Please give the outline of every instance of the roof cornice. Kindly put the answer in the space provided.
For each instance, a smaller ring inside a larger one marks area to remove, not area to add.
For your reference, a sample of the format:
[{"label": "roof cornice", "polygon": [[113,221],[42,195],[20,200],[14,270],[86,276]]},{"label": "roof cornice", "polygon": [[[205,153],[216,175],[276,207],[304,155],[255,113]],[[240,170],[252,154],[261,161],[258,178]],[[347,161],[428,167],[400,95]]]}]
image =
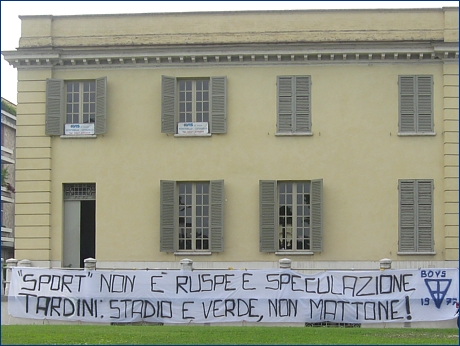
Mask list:
[{"label": "roof cornice", "polygon": [[409,43],[405,42],[397,43],[357,43],[291,44],[281,44],[215,45],[136,47],[128,47],[47,49],[33,48],[1,52],[7,62],[15,68],[28,68],[59,67],[72,68],[130,66],[157,66],[190,65],[197,66],[230,64],[234,65],[243,64],[297,64],[366,63],[382,63],[450,61],[458,59],[459,48],[457,43],[447,43],[441,42],[429,43],[419,42]]}]

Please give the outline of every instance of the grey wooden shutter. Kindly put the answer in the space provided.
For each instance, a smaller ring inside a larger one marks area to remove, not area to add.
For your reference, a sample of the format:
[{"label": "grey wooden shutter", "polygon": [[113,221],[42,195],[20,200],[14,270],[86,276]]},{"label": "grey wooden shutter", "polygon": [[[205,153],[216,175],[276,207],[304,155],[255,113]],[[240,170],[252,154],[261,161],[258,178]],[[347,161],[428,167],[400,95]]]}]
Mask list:
[{"label": "grey wooden shutter", "polygon": [[321,252],[323,249],[323,208],[322,204],[323,194],[323,182],[322,178],[317,180],[312,180],[311,183],[311,250],[314,252]]},{"label": "grey wooden shutter", "polygon": [[399,132],[416,132],[416,90],[415,76],[399,76]]},{"label": "grey wooden shutter", "polygon": [[64,93],[64,81],[59,79],[46,79],[46,112],[45,133],[48,135],[60,135],[63,133],[64,115],[64,104],[65,100]]},{"label": "grey wooden shutter", "polygon": [[415,180],[399,180],[399,247],[399,251],[404,252],[416,252],[416,194],[415,192],[416,186]]},{"label": "grey wooden shutter", "polygon": [[176,181],[166,181],[162,180],[160,184],[160,252],[172,252],[176,249],[175,244],[175,239],[177,212],[178,203],[177,203]]},{"label": "grey wooden shutter", "polygon": [[292,132],[293,128],[293,80],[294,80],[292,76],[277,76],[277,89],[278,93],[277,102],[277,132],[283,133],[288,132]]},{"label": "grey wooden shutter", "polygon": [[294,116],[294,120],[295,124],[294,131],[297,132],[311,132],[311,99],[310,95],[311,91],[311,81],[310,76],[294,76],[295,82],[295,93]]},{"label": "grey wooden shutter", "polygon": [[430,252],[434,251],[433,234],[433,180],[419,180],[416,185],[417,193],[417,250],[421,252]]},{"label": "grey wooden shutter", "polygon": [[417,76],[416,80],[417,80],[416,86],[417,96],[417,132],[434,132],[433,123],[433,83],[432,76]]},{"label": "grey wooden shutter", "polygon": [[176,133],[176,78],[174,77],[162,76],[162,92],[161,125],[161,132],[164,133],[172,134]]},{"label": "grey wooden shutter", "polygon": [[223,252],[223,241],[224,233],[223,235],[224,225],[224,180],[215,180],[210,182],[210,214],[211,218],[210,223],[211,229],[210,236],[211,252]]},{"label": "grey wooden shutter", "polygon": [[209,132],[219,134],[226,133],[227,129],[226,124],[226,88],[227,80],[225,76],[220,77],[210,77],[211,101],[211,128]]},{"label": "grey wooden shutter", "polygon": [[106,131],[106,95],[107,77],[104,77],[96,79],[96,106],[95,129],[95,134],[104,134]]},{"label": "grey wooden shutter", "polygon": [[277,207],[277,181],[259,181],[260,215],[260,252],[275,252],[277,248],[276,243],[277,238],[275,234],[277,227],[276,219],[278,214],[276,209]]}]

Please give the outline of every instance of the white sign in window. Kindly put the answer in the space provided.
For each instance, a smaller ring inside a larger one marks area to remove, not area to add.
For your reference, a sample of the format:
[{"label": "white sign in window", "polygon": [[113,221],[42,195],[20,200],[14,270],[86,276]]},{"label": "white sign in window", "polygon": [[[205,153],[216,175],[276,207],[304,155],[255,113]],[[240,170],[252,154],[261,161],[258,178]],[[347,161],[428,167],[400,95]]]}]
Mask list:
[{"label": "white sign in window", "polygon": [[199,135],[208,134],[208,122],[181,122],[183,123],[178,123],[178,134],[183,135]]},{"label": "white sign in window", "polygon": [[94,123],[89,123],[85,124],[65,124],[65,135],[93,135],[94,133]]}]

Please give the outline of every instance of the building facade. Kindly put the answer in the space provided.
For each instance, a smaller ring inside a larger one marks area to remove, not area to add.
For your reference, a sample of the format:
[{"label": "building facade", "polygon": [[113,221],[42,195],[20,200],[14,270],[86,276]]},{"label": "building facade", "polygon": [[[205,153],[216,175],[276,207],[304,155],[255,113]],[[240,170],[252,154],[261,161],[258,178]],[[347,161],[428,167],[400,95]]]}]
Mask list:
[{"label": "building facade", "polygon": [[2,259],[14,258],[14,232],[15,210],[14,198],[15,162],[16,123],[16,105],[2,97],[1,124],[1,164],[2,170],[1,199],[1,231]]},{"label": "building facade", "polygon": [[18,70],[18,96],[15,257],[30,260],[34,266],[81,267],[85,258],[97,258],[99,268],[179,268],[179,259],[192,258],[195,268],[276,268],[280,258],[291,258],[293,269],[305,272],[338,269],[376,269],[381,258],[391,259],[395,268],[458,267],[458,8],[434,9],[218,12],[65,16],[22,16],[22,31],[18,50],[3,52],[4,58]]}]

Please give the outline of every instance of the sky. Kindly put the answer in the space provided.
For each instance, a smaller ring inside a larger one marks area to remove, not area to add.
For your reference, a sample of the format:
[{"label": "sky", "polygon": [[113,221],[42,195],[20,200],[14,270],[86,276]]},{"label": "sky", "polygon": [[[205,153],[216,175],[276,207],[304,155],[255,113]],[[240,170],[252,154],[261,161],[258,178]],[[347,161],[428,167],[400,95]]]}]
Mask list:
[{"label": "sky", "polygon": [[[1,51],[15,50],[18,46],[20,35],[20,15],[68,15],[91,14],[181,12],[214,11],[240,11],[263,10],[340,9],[412,8],[428,8],[459,7],[459,1],[109,1],[1,1]],[[1,62],[1,96],[12,102],[17,104],[17,71],[6,62],[2,55]]]}]

